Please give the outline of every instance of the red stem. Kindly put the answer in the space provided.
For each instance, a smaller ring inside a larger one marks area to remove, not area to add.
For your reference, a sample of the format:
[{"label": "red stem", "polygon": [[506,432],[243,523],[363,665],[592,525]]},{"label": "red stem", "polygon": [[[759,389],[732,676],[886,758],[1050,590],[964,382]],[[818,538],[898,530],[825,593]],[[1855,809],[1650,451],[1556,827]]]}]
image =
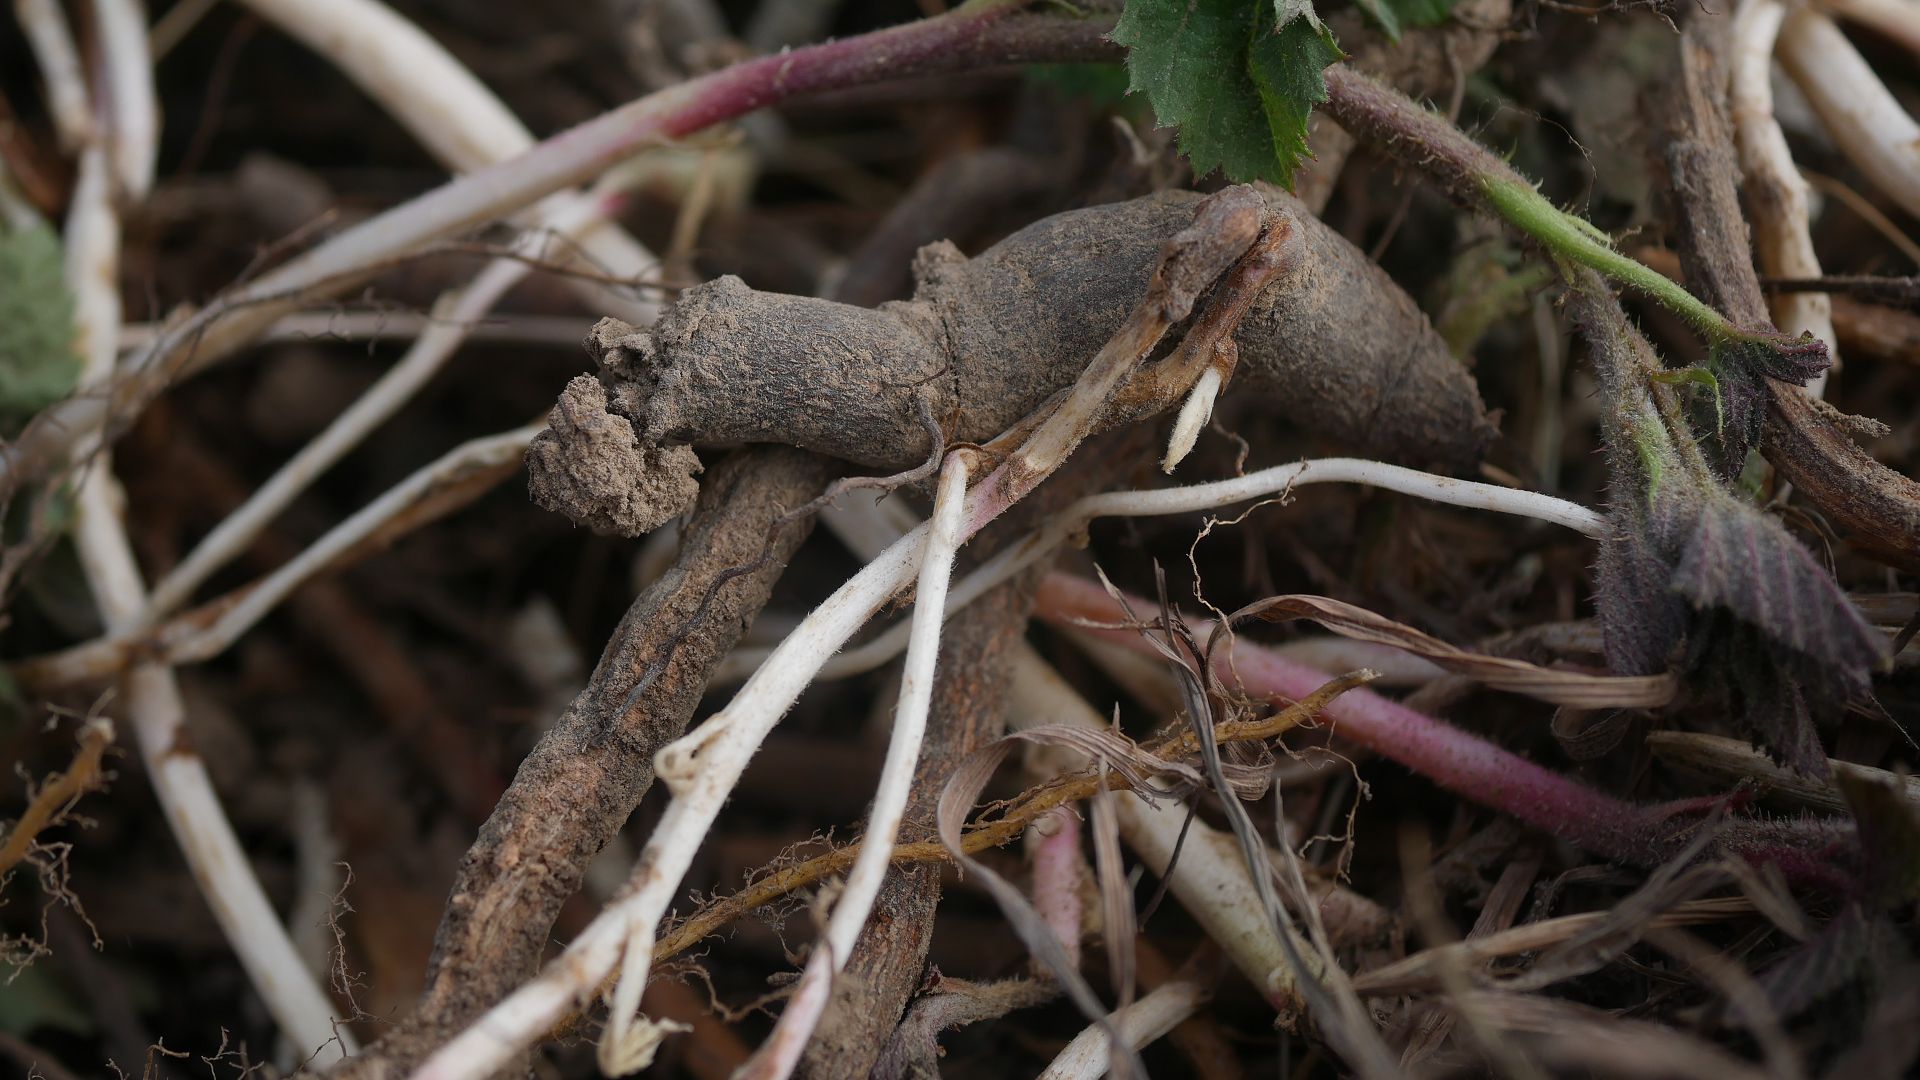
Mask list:
[{"label": "red stem", "polygon": [[[1642,806],[1622,800],[1554,772],[1483,739],[1361,688],[1332,700],[1323,713],[1334,734],[1395,761],[1450,791],[1611,859],[1643,866],[1656,866],[1679,852],[1709,810],[1725,800],[1713,797]],[[1797,828],[1796,823],[1738,819],[1724,827],[1719,846],[1757,864],[1777,864],[1791,883],[1846,894],[1860,886],[1850,869],[1851,835],[1827,822]],[[1298,700],[1323,685],[1329,677],[1238,636],[1213,659],[1218,678],[1254,698]],[[1035,613],[1056,624],[1113,623],[1127,619],[1125,610],[1094,581],[1055,572],[1043,580]],[[1131,630],[1096,630],[1100,635],[1146,655],[1160,655],[1141,633]],[[1150,601],[1128,598],[1136,614],[1157,610]]]}]

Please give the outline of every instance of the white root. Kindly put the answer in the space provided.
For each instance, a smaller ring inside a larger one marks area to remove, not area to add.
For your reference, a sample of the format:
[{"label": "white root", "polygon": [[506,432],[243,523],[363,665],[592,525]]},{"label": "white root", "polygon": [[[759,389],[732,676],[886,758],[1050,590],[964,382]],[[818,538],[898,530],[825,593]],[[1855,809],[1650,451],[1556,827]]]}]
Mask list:
[{"label": "white root", "polygon": [[[154,589],[150,617],[157,618],[182,605],[202,582],[249,548],[256,537],[310,485],[409,401],[442,369],[467,336],[469,329],[530,272],[530,264],[523,259],[503,258],[490,262],[466,289],[442,296],[426,329],[399,362],[217,526]],[[598,195],[566,196],[549,224],[564,240],[587,233],[604,224]],[[516,248],[531,256],[551,238],[539,233],[523,234]]]},{"label": "white root", "polygon": [[459,172],[468,172],[526,151],[534,141],[519,120],[469,70],[415,24],[377,0],[242,0],[243,5],[337,66],[420,140],[437,159]]},{"label": "white root", "polygon": [[754,752],[827,658],[917,572],[925,547],[927,528],[923,525],[889,547],[813,611],[722,711],[657,754],[655,771],[674,795],[641,855],[626,895],[607,907],[543,973],[514,992],[436,1052],[415,1075],[421,1080],[443,1080],[490,1075],[588,996],[619,966],[621,976],[609,1008],[613,1017],[636,1016],[659,923],[712,822]]},{"label": "white root", "polygon": [[1843,17],[1868,27],[1894,41],[1920,56],[1920,0],[1822,0],[1821,6]]},{"label": "white root", "polygon": [[[1216,509],[1316,482],[1362,483],[1446,503],[1535,518],[1601,537],[1608,528],[1603,517],[1574,503],[1537,493],[1443,477],[1367,460],[1331,458],[1280,466],[1226,481],[1165,489],[1105,493],[1083,499],[1049,520],[1046,527],[1003,550],[953,585],[947,609],[949,615],[1053,551],[1102,516],[1159,516]],[[462,476],[512,460],[542,428],[536,425],[468,442],[420,470],[326,534],[297,557],[254,586],[210,624],[176,627],[170,622],[153,633],[160,656],[170,663],[196,662],[218,654],[298,588],[400,513]],[[834,656],[847,637],[837,638],[810,670],[810,678],[843,677],[876,668],[905,650],[911,625],[900,622],[856,649]],[[60,684],[95,678],[114,667],[120,641],[111,637],[84,643],[32,663],[35,683]],[[855,512],[852,518],[829,514],[827,523],[869,551],[883,536],[900,534],[887,523],[888,503],[871,512]],[[788,644],[769,652],[741,648],[725,667],[729,678],[755,674]],[[891,587],[903,588],[914,571],[909,568]],[[1408,668],[1403,677],[1418,681],[1421,672]]]},{"label": "white root", "polygon": [[[1154,803],[1129,790],[1114,793],[1122,841],[1155,873],[1164,873],[1170,864],[1169,890],[1253,985],[1272,998],[1291,997],[1295,979],[1234,837],[1199,820],[1188,822],[1184,806]],[[1054,724],[1103,729],[1107,726],[1099,713],[1030,647],[1015,652],[1009,690],[1009,720],[1016,729]],[[1082,770],[1090,763],[1082,756],[1061,746],[1044,746],[1028,752],[1028,770],[1041,779]],[[1177,863],[1171,858],[1184,826],[1187,836]]]},{"label": "white root", "polygon": [[[1822,273],[1811,235],[1807,184],[1795,167],[1783,131],[1774,115],[1770,78],[1773,51],[1787,10],[1778,0],[1744,0],[1733,18],[1729,110],[1750,206],[1761,268],[1769,276],[1788,278],[1818,278]],[[1770,307],[1777,327],[1788,334],[1808,333],[1826,343],[1836,365],[1839,361],[1828,293],[1796,292],[1773,296]],[[1823,397],[1828,375],[1823,372],[1805,388],[1812,397]]]},{"label": "white root", "polygon": [[[1314,483],[1352,483],[1369,485],[1447,504],[1529,517],[1570,528],[1598,539],[1608,534],[1604,517],[1575,503],[1538,493],[1445,477],[1364,459],[1328,458],[1274,467],[1230,480],[1172,488],[1111,492],[1083,498],[1049,519],[1046,526],[990,558],[954,585],[948,608],[949,615],[1036,562],[1084,530],[1091,521],[1105,516],[1161,516],[1217,509]],[[821,677],[842,678],[878,668],[904,650],[910,627],[902,622],[823,666]],[[722,672],[733,677],[764,662],[762,652],[742,648]],[[1400,666],[1407,678],[1419,678],[1419,670]]]},{"label": "white root", "polygon": [[[436,324],[448,321],[435,313],[406,311],[310,311],[284,315],[256,340],[264,343],[309,342],[315,340],[367,342],[414,341]],[[588,316],[516,316],[477,320],[468,325],[468,340],[487,343],[577,349],[594,320]],[[160,323],[124,324],[119,334],[119,348],[123,353],[149,347],[166,328]]]},{"label": "white root", "polygon": [[75,153],[93,137],[94,129],[89,96],[77,48],[63,10],[55,0],[14,0],[14,11],[41,73],[49,110],[61,148]]},{"label": "white root", "polygon": [[[207,770],[185,733],[185,709],[172,670],[150,663],[133,669],[124,678],[122,699],[162,811],[213,914],[276,1023],[307,1055],[333,1042],[343,1056],[353,1050],[350,1034],[335,1026],[333,1005],[311,974],[264,893],[220,805]],[[67,281],[74,297],[83,362],[82,390],[97,385],[112,372],[120,313],[118,282],[119,226],[111,203],[111,165],[106,148],[98,140],[84,150],[66,230]],[[148,600],[123,522],[124,495],[103,453],[81,480],[75,503],[74,544],[108,633],[124,632],[140,624]]]},{"label": "white root", "polygon": [[519,462],[530,442],[546,425],[537,424],[465,442],[420,469],[320,537],[294,558],[249,589],[242,598],[199,632],[170,642],[165,654],[170,663],[191,663],[216,655],[262,619],[304,583],[324,572],[332,563],[404,512],[422,504],[443,488],[475,472]]},{"label": "white root", "polygon": [[[241,0],[248,7],[335,64],[409,130],[439,160],[457,172],[469,172],[524,154],[536,144],[532,135],[498,97],[430,35],[379,0]],[[658,266],[658,259],[621,229],[609,226],[582,244],[593,261],[617,276],[637,276]],[[642,326],[658,317],[658,304],[591,280],[568,279],[594,309]],[[566,192],[544,198],[522,219],[529,230],[558,229],[560,219],[572,213]]]},{"label": "white root", "polygon": [[1798,8],[1787,15],[1778,40],[1778,56],[1790,76],[1808,98],[1835,143],[1876,186],[1910,214],[1920,217],[1920,125],[1903,109],[1830,17]]},{"label": "white root", "polygon": [[1223,384],[1223,376],[1218,367],[1210,365],[1202,372],[1189,392],[1178,414],[1170,435],[1168,449],[1163,460],[1163,471],[1169,474],[1186,458],[1193,448],[1200,433],[1211,419],[1213,407]]},{"label": "white root", "polygon": [[112,630],[107,637],[78,645],[32,662],[32,677],[35,684],[63,685],[111,675],[125,662],[124,650],[134,641],[143,654],[170,665],[199,662],[221,653],[302,585],[323,573],[336,561],[403,514],[431,501],[435,496],[472,475],[517,464],[531,441],[545,426],[537,424],[466,442],[420,469],[320,537],[297,556],[251,586],[206,623],[189,614],[150,630],[143,621]]},{"label": "white root", "polygon": [[1089,1025],[1064,1048],[1040,1075],[1040,1080],[1095,1080],[1107,1074],[1112,1064],[1112,1047],[1109,1029],[1117,1032],[1130,1048],[1137,1050],[1159,1039],[1193,1014],[1212,997],[1209,989],[1198,981],[1181,978],[1163,984],[1137,1001],[1108,1015],[1104,1021]]},{"label": "white root", "polygon": [[110,128],[113,171],[119,197],[130,202],[144,198],[152,188],[158,152],[160,120],[148,42],[144,4],[139,0],[93,0],[92,7],[106,97],[105,102]]},{"label": "white root", "polygon": [[858,854],[838,898],[825,933],[816,947],[799,984],[767,1041],[738,1072],[737,1076],[781,1080],[790,1075],[831,997],[832,984],[850,956],[869,915],[890,864],[892,851],[910,794],[929,713],[951,569],[959,545],[966,490],[968,451],[955,451],[942,466],[918,579],[910,635],[888,750]]},{"label": "white root", "polygon": [[[556,237],[571,246],[598,232],[616,231],[605,222],[613,191],[551,195],[532,210],[533,228],[519,238],[514,255],[491,262],[468,288],[441,296],[433,320],[403,359],[225,520],[155,588],[151,620],[183,604],[199,584],[246,549],[257,535],[316,479],[408,401],[447,363],[475,323],[531,271],[530,259]],[[246,0],[250,6],[338,64],[452,168],[464,172],[523,152],[533,145],[532,136],[493,94],[426,33],[376,0],[335,0],[324,5],[288,0]],[[631,241],[612,248],[619,273],[638,274],[656,260]],[[658,306],[621,296],[611,302],[621,316],[650,322]],[[592,301],[607,304],[604,285],[588,282]]]},{"label": "white root", "polygon": [[[488,1075],[539,1038],[620,966],[620,977],[610,1006],[613,1017],[637,1016],[658,927],[712,822],[765,737],[832,655],[919,570],[928,526],[922,525],[885,549],[814,611],[789,635],[723,710],[657,754],[655,771],[673,795],[638,862],[627,894],[606,908],[540,975],[511,994],[436,1052],[416,1074],[422,1080],[445,1080]],[[1221,482],[1165,490],[1112,493],[1083,499],[1043,531],[1015,544],[963,580],[950,592],[949,612],[1049,552],[1093,518],[1110,514],[1163,515],[1209,509],[1314,482],[1361,482],[1452,504],[1541,518],[1597,536],[1607,532],[1602,516],[1551,496],[1436,476],[1387,464],[1356,459],[1322,459],[1274,468]],[[989,479],[967,493],[966,522],[989,520],[996,503]]]},{"label": "white root", "polygon": [[178,0],[155,21],[148,34],[149,48],[156,64],[165,58],[211,11],[220,0]]}]

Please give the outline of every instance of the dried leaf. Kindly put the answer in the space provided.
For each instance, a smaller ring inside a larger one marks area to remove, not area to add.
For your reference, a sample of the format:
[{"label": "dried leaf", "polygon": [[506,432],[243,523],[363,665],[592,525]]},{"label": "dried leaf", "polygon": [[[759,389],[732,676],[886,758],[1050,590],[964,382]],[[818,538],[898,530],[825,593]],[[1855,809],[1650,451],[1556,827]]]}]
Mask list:
[{"label": "dried leaf", "polygon": [[1261,600],[1232,614],[1230,623],[1256,617],[1268,621],[1308,618],[1345,637],[1399,648],[1429,660],[1448,671],[1473,678],[1487,685],[1567,707],[1583,709],[1657,707],[1671,702],[1678,689],[1677,678],[1670,674],[1597,675],[1562,669],[1543,667],[1520,660],[1477,653],[1451,645],[1414,628],[1350,604],[1318,595],[1288,595]]}]

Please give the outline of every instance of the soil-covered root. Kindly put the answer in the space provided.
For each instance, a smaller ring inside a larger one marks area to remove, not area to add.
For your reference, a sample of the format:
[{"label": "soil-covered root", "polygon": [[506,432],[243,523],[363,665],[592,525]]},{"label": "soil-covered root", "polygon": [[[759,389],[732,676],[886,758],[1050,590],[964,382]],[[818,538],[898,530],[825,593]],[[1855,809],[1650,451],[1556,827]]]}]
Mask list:
[{"label": "soil-covered root", "polygon": [[690,508],[700,489],[694,477],[702,467],[693,451],[685,445],[642,444],[636,437],[630,420],[609,411],[607,392],[600,382],[588,375],[571,379],[558,401],[547,430],[536,437],[527,450],[528,469],[534,478],[536,497],[542,492],[565,493],[565,504],[540,501],[600,533],[633,536],[646,533]]},{"label": "soil-covered root", "polygon": [[[868,309],[808,298],[758,292],[730,276],[690,289],[648,330],[604,319],[587,341],[600,366],[611,423],[580,416],[595,395],[578,379],[528,456],[535,501],[600,530],[635,535],[683,512],[693,499],[689,447],[784,442],[874,468],[901,469],[923,461],[933,449],[920,404],[927,403],[950,441],[986,441],[1017,423],[1075,379],[1141,300],[1164,242],[1192,222],[1198,194],[1174,192],[1044,218],[970,260],[948,244],[930,245],[915,262],[915,298]],[[1256,301],[1237,332],[1238,384],[1269,398],[1278,414],[1367,455],[1455,470],[1477,461],[1495,433],[1474,384],[1411,299],[1372,261],[1285,194],[1273,193],[1267,207],[1290,223],[1285,266]]]}]

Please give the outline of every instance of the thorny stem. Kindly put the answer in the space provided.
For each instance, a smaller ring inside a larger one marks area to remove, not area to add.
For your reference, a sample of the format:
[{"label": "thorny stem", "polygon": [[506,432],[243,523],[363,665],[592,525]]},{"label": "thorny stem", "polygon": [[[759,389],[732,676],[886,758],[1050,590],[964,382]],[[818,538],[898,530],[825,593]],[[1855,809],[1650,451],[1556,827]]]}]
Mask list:
[{"label": "thorny stem", "polygon": [[[1610,859],[1637,865],[1654,865],[1673,854],[1709,804],[1696,800],[1642,806],[1629,803],[1571,780],[1492,743],[1365,690],[1355,690],[1328,704],[1325,714],[1333,733],[1397,762],[1446,789]],[[1724,843],[1754,864],[1777,864],[1792,884],[1845,893],[1856,885],[1834,846],[1837,834],[1814,833],[1811,838],[1739,831],[1729,827]],[[1257,698],[1291,698],[1321,684],[1326,677],[1240,638],[1214,657],[1223,682]],[[1042,584],[1036,613],[1058,624],[1112,623],[1126,618],[1124,609],[1093,581],[1053,574]],[[1096,630],[1099,634],[1146,655],[1158,655],[1147,641],[1132,630]]]},{"label": "thorny stem", "polygon": [[1660,273],[1614,249],[1606,235],[1582,218],[1555,207],[1523,177],[1451,123],[1360,72],[1339,64],[1326,70],[1327,112],[1346,129],[1376,144],[1440,183],[1449,195],[1462,203],[1480,203],[1560,258],[1590,268],[1644,292],[1676,312],[1712,343],[1757,341],[1755,334],[1737,327],[1718,312]]},{"label": "thorny stem", "polygon": [[1590,268],[1648,294],[1678,314],[1704,336],[1716,341],[1743,336],[1720,314],[1677,283],[1613,248],[1609,240],[1587,222],[1554,206],[1531,185],[1516,175],[1509,177],[1490,175],[1479,178],[1480,194],[1497,214],[1559,257]]}]

